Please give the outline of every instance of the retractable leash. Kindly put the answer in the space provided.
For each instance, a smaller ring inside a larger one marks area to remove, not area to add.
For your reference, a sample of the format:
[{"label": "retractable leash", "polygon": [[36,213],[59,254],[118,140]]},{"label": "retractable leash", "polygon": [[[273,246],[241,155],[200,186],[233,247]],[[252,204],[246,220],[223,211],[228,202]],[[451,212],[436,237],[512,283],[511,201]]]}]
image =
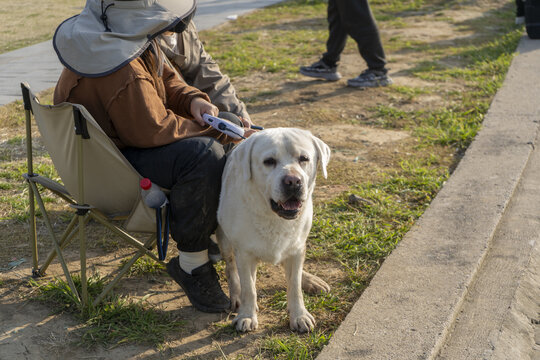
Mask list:
[{"label": "retractable leash", "polygon": [[[213,116],[205,113],[202,117],[206,124],[211,126],[221,132],[235,139],[246,139],[244,136],[244,128],[237,125],[225,119]],[[251,128],[258,130],[263,130],[263,127],[259,126],[252,125]]]},{"label": "retractable leash", "polygon": [[[143,200],[148,207],[155,209],[156,213],[156,232],[158,255],[159,260],[163,261],[166,257],[169,237],[169,229],[170,207],[169,202],[165,194],[158,186],[154,184],[147,178],[140,179],[140,184]],[[165,207],[165,226],[163,227],[162,211]]]}]

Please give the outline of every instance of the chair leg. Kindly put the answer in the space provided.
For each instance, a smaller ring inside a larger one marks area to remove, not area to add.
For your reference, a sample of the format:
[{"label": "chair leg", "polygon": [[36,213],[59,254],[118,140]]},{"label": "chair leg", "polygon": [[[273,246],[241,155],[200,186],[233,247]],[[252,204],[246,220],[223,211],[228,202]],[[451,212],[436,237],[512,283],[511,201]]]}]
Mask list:
[{"label": "chair leg", "polygon": [[81,299],[75,286],[62,253],[51,223],[47,213],[42,199],[38,191],[37,190],[37,186],[32,182],[28,182],[30,183],[34,193],[36,196],[37,203],[43,214],[43,218],[47,227],[60,262],[65,275],[69,285],[74,295],[81,301]]},{"label": "chair leg", "polygon": [[111,230],[117,235],[121,237],[132,245],[138,249],[143,251],[154,260],[158,262],[162,262],[151,252],[150,252],[148,247],[126,232],[110,223],[106,218],[96,212],[91,211],[90,213],[92,217],[97,221]]},{"label": "chair leg", "polygon": [[39,263],[38,255],[37,242],[36,219],[35,212],[35,199],[33,187],[30,185],[30,181],[28,181],[29,189],[29,209],[30,217],[29,221],[30,231],[30,242],[32,250],[32,257],[33,261],[32,274],[33,277],[40,277],[39,267],[38,263]]},{"label": "chair leg", "polygon": [[[29,185],[29,198],[30,226],[30,241],[32,249],[33,267],[32,274],[36,278],[38,274],[38,261],[37,238],[36,226],[35,209],[35,203],[34,190],[30,184],[31,180],[27,180]],[[28,92],[26,87],[23,87],[23,95],[25,102],[25,124],[26,130],[27,162],[28,176],[30,177],[34,176],[33,171],[33,160],[32,139],[31,116],[31,105],[28,103],[29,99],[24,95],[29,93]]]},{"label": "chair leg", "polygon": [[78,215],[79,228],[80,252],[80,258],[81,280],[81,301],[84,308],[88,303],[87,275],[86,268],[86,238],[85,213],[80,212]]},{"label": "chair leg", "polygon": [[[101,302],[104,298],[113,288],[118,282],[138,259],[144,255],[149,253],[147,249],[140,249],[121,269],[116,275],[107,285],[102,291],[100,295],[97,296],[92,305],[95,306]],[[146,247],[151,247],[156,241],[155,234],[148,239],[144,245]]]},{"label": "chair leg", "polygon": [[[150,250],[155,245],[156,239],[156,235],[151,236],[144,244],[126,232],[112,224],[100,214],[91,211],[81,211],[73,217],[59,241],[54,233],[51,222],[35,183],[29,181],[32,197],[36,199],[39,207],[43,214],[44,221],[47,227],[55,248],[49,255],[43,266],[40,268],[35,264],[36,274],[43,276],[45,271],[57,255],[62,267],[68,283],[73,293],[79,300],[84,308],[89,302],[87,283],[86,254],[86,225],[89,221],[92,218],[104,225],[125,240],[138,249],[138,252],[129,260],[96,298],[92,303],[94,306],[100,303],[137,260],[142,256],[147,255],[156,261],[162,263]],[[77,291],[62,253],[62,249],[70,243],[77,233],[79,234],[80,246],[81,288],[81,294]],[[35,259],[37,260],[37,250]]]},{"label": "chair leg", "polygon": [[[76,224],[78,219],[78,215],[75,215],[66,229],[62,237],[59,242],[60,248],[62,250],[69,245],[77,233],[79,228]],[[38,271],[38,276],[44,276],[48,267],[53,260],[56,256],[56,250],[52,250],[49,254],[48,258],[46,260],[43,264]],[[85,226],[89,222],[90,218],[88,215],[85,218]]]}]

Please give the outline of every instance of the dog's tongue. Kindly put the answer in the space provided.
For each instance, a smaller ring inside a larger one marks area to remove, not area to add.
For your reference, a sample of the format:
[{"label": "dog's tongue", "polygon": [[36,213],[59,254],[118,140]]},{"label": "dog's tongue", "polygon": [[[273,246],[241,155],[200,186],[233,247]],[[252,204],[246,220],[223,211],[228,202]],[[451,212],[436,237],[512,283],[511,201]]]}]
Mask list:
[{"label": "dog's tongue", "polygon": [[296,199],[291,199],[281,204],[284,210],[296,210],[300,208],[301,206],[301,202]]}]

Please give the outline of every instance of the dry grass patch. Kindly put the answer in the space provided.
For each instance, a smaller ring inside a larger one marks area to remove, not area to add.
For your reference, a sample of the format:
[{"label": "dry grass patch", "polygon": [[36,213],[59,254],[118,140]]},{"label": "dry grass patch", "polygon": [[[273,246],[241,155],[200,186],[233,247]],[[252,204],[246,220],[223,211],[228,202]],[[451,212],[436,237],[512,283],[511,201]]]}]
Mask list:
[{"label": "dry grass patch", "polygon": [[80,13],[85,4],[85,0],[41,0],[38,2],[30,0],[20,0],[16,1],[4,0],[0,0],[0,22],[2,30],[2,36],[0,39],[0,53],[3,53],[51,39],[57,26],[64,20],[73,15]]}]

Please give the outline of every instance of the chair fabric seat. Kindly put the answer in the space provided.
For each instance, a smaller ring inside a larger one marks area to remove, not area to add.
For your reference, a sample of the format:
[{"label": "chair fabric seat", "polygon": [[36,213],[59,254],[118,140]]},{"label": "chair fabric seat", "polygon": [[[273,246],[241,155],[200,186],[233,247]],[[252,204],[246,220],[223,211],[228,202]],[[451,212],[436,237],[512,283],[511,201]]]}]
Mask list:
[{"label": "chair fabric seat", "polygon": [[[99,210],[108,217],[123,215],[129,215],[124,227],[128,231],[155,232],[155,214],[153,210],[145,206],[141,197],[139,183],[141,176],[124,157],[108,136],[103,131],[87,110],[81,105],[69,103],[64,103],[57,105],[41,105],[35,96],[31,96],[32,107],[38,128],[41,134],[41,139],[50,156],[67,192],[78,202],[79,196],[79,180],[77,176],[78,161],[76,145],[76,133],[73,129],[74,108],[78,109],[86,121],[86,126],[89,138],[82,142],[83,157],[82,161],[84,177],[83,181],[84,202]],[[47,184],[56,187],[51,182]]]}]

